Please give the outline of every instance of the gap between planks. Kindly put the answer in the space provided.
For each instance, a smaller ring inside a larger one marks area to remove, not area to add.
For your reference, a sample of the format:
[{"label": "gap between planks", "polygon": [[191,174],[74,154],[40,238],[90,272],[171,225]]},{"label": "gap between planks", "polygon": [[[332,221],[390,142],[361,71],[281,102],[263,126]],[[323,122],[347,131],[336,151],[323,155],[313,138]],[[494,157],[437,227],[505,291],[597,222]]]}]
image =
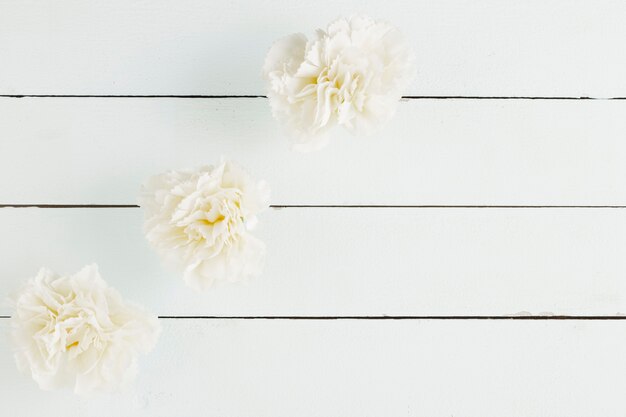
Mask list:
[{"label": "gap between planks", "polygon": [[[266,95],[90,95],[68,94],[58,95],[36,94],[3,94],[0,98],[148,98],[165,99],[169,98],[180,99],[208,99],[251,98],[253,99],[260,98],[267,99]],[[447,99],[458,100],[626,100],[626,97],[614,97],[562,96],[460,96],[456,95],[448,96],[435,96],[403,96],[402,99],[409,100],[443,100]]]},{"label": "gap between planks", "polygon": [[[345,320],[415,320],[430,321],[453,320],[493,320],[538,321],[617,321],[626,320],[626,316],[621,315],[609,316],[605,315],[593,316],[545,315],[516,315],[494,316],[387,316],[382,316],[158,316],[159,319],[166,320],[174,319],[177,320],[293,320],[310,321]],[[0,319],[10,319],[12,316],[0,316]]]},{"label": "gap between planks", "polygon": [[[306,204],[302,205],[270,205],[269,207],[275,209],[305,208],[358,209],[626,209],[626,205],[438,205],[434,204],[430,205],[321,205]],[[133,209],[140,208],[140,205],[110,204],[112,205],[104,204],[0,204],[0,208],[33,208],[56,209],[70,209],[75,208],[82,209],[86,208],[93,209],[114,209],[119,208],[123,209],[128,208]]]}]

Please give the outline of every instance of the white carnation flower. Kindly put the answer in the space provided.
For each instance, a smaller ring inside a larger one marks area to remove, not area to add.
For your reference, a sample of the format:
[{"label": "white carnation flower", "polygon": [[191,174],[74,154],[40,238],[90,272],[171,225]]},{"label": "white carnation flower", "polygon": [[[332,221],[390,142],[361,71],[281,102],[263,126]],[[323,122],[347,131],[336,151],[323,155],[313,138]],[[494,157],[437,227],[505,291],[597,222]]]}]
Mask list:
[{"label": "white carnation flower", "polygon": [[94,391],[109,391],[127,385],[137,373],[137,355],[152,350],[160,332],[160,326],[156,316],[152,316],[137,306],[125,303],[117,291],[107,285],[100,276],[96,265],[90,265],[71,276],[61,276],[43,267],[36,277],[30,280],[18,295],[16,301],[16,311],[13,317],[13,338],[16,350],[15,356],[19,369],[31,375],[41,388],[46,390],[71,387],[80,395]]},{"label": "white carnation flower", "polygon": [[400,32],[386,22],[376,21],[364,16],[340,19],[330,24],[326,30],[319,30],[311,41],[301,34],[291,35],[277,41],[268,52],[262,73],[268,84],[268,94],[274,117],[284,124],[293,137],[295,149],[304,151],[320,148],[326,144],[328,129],[335,125],[343,126],[353,133],[369,134],[391,119],[404,90],[414,76],[414,56]]},{"label": "white carnation flower", "polygon": [[143,188],[140,203],[145,210],[145,230],[147,239],[153,247],[169,261],[182,266],[184,270],[184,279],[188,286],[198,290],[205,290],[216,280],[234,281],[260,275],[264,263],[265,245],[249,233],[255,226],[258,213],[269,206],[269,189],[264,181],[256,182],[240,167],[231,162],[223,162],[217,167],[203,167],[195,171],[171,171],[151,178]]}]

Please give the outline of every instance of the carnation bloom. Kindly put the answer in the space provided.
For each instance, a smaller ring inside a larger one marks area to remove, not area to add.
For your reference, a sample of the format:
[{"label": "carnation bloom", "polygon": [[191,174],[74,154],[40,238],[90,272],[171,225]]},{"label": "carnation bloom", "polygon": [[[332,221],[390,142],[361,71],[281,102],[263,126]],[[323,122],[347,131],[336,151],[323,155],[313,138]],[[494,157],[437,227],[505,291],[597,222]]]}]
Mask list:
[{"label": "carnation bloom", "polygon": [[191,287],[198,290],[205,290],[216,280],[235,281],[260,274],[264,263],[265,245],[249,233],[257,222],[257,213],[269,206],[269,190],[264,181],[256,182],[240,167],[231,162],[223,162],[216,167],[204,167],[194,171],[170,171],[151,178],[143,188],[140,203],[145,210],[145,233],[150,244],[169,261],[182,266],[184,281]]},{"label": "carnation bloom", "polygon": [[314,39],[308,40],[303,34],[294,34],[278,40],[268,52],[262,73],[268,84],[268,94],[274,117],[284,124],[292,136],[295,150],[313,150],[326,144],[328,129],[335,125],[343,126],[353,133],[369,134],[392,117],[404,89],[411,80],[414,73],[414,56],[400,32],[385,22],[373,20],[367,17],[360,16],[349,19],[340,19],[330,24],[326,30],[318,30]]},{"label": "carnation bloom", "polygon": [[106,284],[100,276],[96,265],[88,265],[72,276],[61,276],[43,267],[35,278],[29,280],[16,299],[16,309],[13,319],[13,338],[15,345],[15,356],[19,369],[31,375],[41,388],[46,390],[71,387],[79,394],[100,390],[109,391],[126,385],[133,379],[137,371],[137,355],[152,350],[160,332],[160,326],[156,316],[152,316],[137,306],[124,302],[118,292]]}]

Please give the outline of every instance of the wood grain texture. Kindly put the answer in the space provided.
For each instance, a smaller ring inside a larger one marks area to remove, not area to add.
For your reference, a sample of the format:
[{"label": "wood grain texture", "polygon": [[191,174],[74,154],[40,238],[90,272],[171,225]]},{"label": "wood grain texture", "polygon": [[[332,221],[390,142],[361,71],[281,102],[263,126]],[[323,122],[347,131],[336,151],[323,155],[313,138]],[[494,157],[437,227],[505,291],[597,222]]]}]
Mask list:
[{"label": "wood grain texture", "polygon": [[[3,258],[0,268],[0,298],[6,298],[43,265],[63,273],[72,273],[87,263],[98,262],[105,279],[131,300],[142,303],[159,315],[269,316],[484,315],[540,314],[611,315],[626,312],[626,286],[623,274],[626,267],[626,210],[526,209],[293,209],[271,210],[262,214],[257,234],[269,247],[264,275],[247,283],[219,285],[203,295],[188,289],[177,274],[164,268],[145,242],[141,230],[142,212],[138,209],[0,209],[0,228],[3,232],[0,248]],[[11,309],[4,303],[0,313],[10,314]]]},{"label": "wood grain texture", "polygon": [[395,120],[375,138],[359,138],[337,132],[337,138],[323,151],[306,154],[292,152],[273,119],[266,99],[4,99],[0,99],[0,138],[0,204],[135,204],[140,184],[151,175],[167,170],[218,162],[221,155],[237,160],[256,177],[267,179],[273,190],[272,204],[457,205],[626,205],[626,190],[622,183],[626,175],[626,101],[571,101],[413,100],[402,102]]},{"label": "wood grain texture", "polygon": [[[200,96],[196,98],[0,98],[0,204],[134,205],[140,184],[149,176],[164,170],[217,162],[221,155],[234,159],[273,187],[272,205],[391,206],[626,206],[626,48],[626,2],[615,0],[530,0],[503,3],[499,0],[318,0],[314,1],[121,0],[0,0],[0,96],[44,95],[113,96]],[[202,295],[186,288],[178,274],[163,266],[143,238],[140,208],[62,209],[0,208],[0,316],[11,315],[10,296],[43,265],[68,274],[91,262],[99,263],[103,277],[126,297],[162,316],[243,316],[255,320],[162,318],[164,332],[154,352],[142,359],[137,385],[130,393],[79,398],[68,392],[46,393],[15,369],[8,337],[10,319],[0,318],[0,416],[136,416],[305,417],[312,416],[615,417],[624,415],[625,320],[373,320],[385,316],[511,316],[532,315],[619,316],[626,312],[626,208],[307,208],[271,209],[261,215],[257,235],[268,244],[267,264],[263,276],[245,283],[219,285]],[[207,98],[202,96],[264,95],[260,71],[265,53],[276,38],[295,32],[311,33],[337,17],[361,12],[390,21],[405,33],[418,55],[418,76],[404,95],[422,97],[402,102],[395,120],[375,138],[360,138],[338,133],[328,149],[312,154],[292,153],[264,98]],[[425,96],[538,97],[555,100],[429,99]],[[305,320],[258,320],[258,316],[309,317]],[[582,97],[622,97],[618,100],[578,100]],[[309,320],[313,317],[344,317],[340,320]]]},{"label": "wood grain texture", "polygon": [[[179,415],[191,417],[213,415],[233,417],[364,416],[502,417],[550,416],[557,417],[588,416],[619,417],[624,411],[623,377],[626,367],[624,323],[618,322],[429,322],[415,321],[393,322],[187,321],[163,321],[164,330],[157,348],[140,362],[141,371],[134,391],[121,395],[103,395],[85,399],[66,393],[41,392],[28,377],[19,375],[12,360],[7,340],[0,337],[0,409],[4,415],[16,417],[57,414],[69,417],[127,415],[153,417]],[[0,330],[8,331],[8,320],[0,320]]]},{"label": "wood grain texture", "polygon": [[277,38],[297,31],[309,34],[340,16],[363,13],[390,21],[405,33],[419,58],[418,76],[406,95],[588,96],[603,97],[626,96],[626,53],[622,45],[626,35],[626,3],[614,0],[534,0],[519,2],[446,0],[434,2],[427,0],[321,0],[295,3],[289,0],[240,1],[196,0],[118,0],[100,1],[68,0],[52,4],[46,0],[1,0],[0,5],[0,50],[3,56],[0,71],[0,94],[264,94],[259,74],[266,51]]}]

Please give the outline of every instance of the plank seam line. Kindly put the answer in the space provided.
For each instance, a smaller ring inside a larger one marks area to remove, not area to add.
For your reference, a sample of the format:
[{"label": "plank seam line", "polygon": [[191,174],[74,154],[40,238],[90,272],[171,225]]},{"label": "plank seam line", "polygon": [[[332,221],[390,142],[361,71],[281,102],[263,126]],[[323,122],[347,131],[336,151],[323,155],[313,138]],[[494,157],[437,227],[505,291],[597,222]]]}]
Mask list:
[{"label": "plank seam line", "polygon": [[[547,315],[527,316],[523,315],[485,316],[394,316],[385,315],[381,316],[158,316],[159,319],[166,320],[275,320],[292,320],[311,321],[334,320],[422,320],[426,321],[457,320],[500,320],[523,321],[615,321],[626,320],[626,316],[599,315],[593,316],[557,315]],[[12,317],[4,315],[0,319],[9,319]]]},{"label": "plank seam line", "polygon": [[313,321],[318,320],[379,320],[454,320],[626,320],[626,316],[548,316],[544,315],[530,316],[515,315],[495,316],[395,316],[384,315],[380,316],[159,316],[160,319],[177,319],[236,320],[309,320]]},{"label": "plank seam line", "polygon": [[[235,99],[242,98],[246,99],[267,98],[265,95],[141,95],[123,94],[119,95],[57,94],[1,94],[0,98],[137,98],[160,99],[164,98],[187,99]],[[410,95],[408,96],[403,96],[402,99],[409,100],[444,100],[448,99],[455,100],[626,100],[626,97],[600,97],[578,96],[473,96],[451,95],[447,96],[439,95]]]},{"label": "plank seam line", "polygon": [[[423,205],[320,205],[308,204],[286,205],[270,205],[269,207],[275,209],[305,208],[370,209],[383,209],[387,208],[394,209],[625,209],[626,205],[439,205],[435,204]],[[102,208],[106,209],[127,208],[135,209],[140,207],[139,205],[123,204],[0,204],[0,208],[33,208],[56,209],[65,209],[80,208],[97,209]]]}]

